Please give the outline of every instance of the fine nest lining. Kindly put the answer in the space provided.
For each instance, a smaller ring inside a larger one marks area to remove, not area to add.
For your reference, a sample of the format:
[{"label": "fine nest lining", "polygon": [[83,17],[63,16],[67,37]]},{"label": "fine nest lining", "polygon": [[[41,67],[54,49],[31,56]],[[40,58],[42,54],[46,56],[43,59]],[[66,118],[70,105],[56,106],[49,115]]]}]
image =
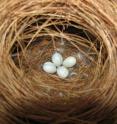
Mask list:
[{"label": "fine nest lining", "polygon": [[[39,75],[41,81],[42,80],[46,80],[51,83],[51,81],[61,81],[61,79],[55,74],[48,74],[43,71],[42,66],[46,61],[51,61],[51,57],[53,53],[58,52],[65,58],[69,56],[74,56],[77,60],[77,61],[76,65],[72,68],[70,68],[70,73],[68,77],[62,82],[74,82],[83,81],[87,82],[92,81],[98,74],[98,78],[103,72],[104,68],[102,69],[104,66],[107,54],[106,49],[101,41],[99,36],[95,36],[92,32],[83,26],[71,21],[69,21],[62,19],[46,19],[50,17],[47,17],[44,19],[42,19],[46,17],[37,17],[34,20],[32,19],[29,20],[28,25],[24,30],[22,34],[21,41],[15,43],[11,50],[11,55],[17,67],[25,72],[26,76],[30,77],[32,76]],[[38,34],[38,31],[41,27],[42,29]],[[43,29],[43,25],[47,25],[44,27]]]}]

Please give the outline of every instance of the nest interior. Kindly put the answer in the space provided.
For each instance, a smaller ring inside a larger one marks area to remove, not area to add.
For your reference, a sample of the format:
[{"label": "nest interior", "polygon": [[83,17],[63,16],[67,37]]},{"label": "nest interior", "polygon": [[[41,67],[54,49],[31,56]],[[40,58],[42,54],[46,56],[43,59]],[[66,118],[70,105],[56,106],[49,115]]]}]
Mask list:
[{"label": "nest interior", "polygon": [[[45,82],[49,83],[49,82],[54,84],[57,80],[60,85],[62,81],[63,83],[67,82],[76,83],[78,84],[78,80],[86,80],[87,83],[89,78],[91,81],[94,76],[95,67],[99,68],[98,60],[101,59],[100,65],[105,63],[104,62],[105,58],[106,60],[106,54],[105,49],[98,39],[99,38],[96,38],[80,26],[79,27],[76,23],[73,27],[73,22],[64,22],[65,20],[60,21],[62,20],[52,20],[52,22],[51,26],[45,28],[47,28],[51,34],[47,32],[43,32],[42,36],[34,38],[34,40],[29,43],[30,39],[23,39],[21,44],[16,43],[11,50],[11,55],[16,65],[21,69],[27,73],[25,73],[28,77],[30,74],[31,78],[35,73],[41,75],[41,77]],[[70,69],[75,72],[69,76],[68,80],[61,80],[57,76],[53,75],[49,75],[44,72],[42,68],[43,63],[46,61],[51,61],[51,58],[52,54],[56,51],[60,52],[63,56],[65,58],[72,55],[76,57],[77,59],[78,64],[76,66],[74,70],[72,68]],[[37,26],[37,24],[42,20],[40,20],[34,24],[33,25]],[[29,35],[26,31],[26,34],[25,38]],[[30,29],[25,29],[29,32],[30,32]],[[55,21],[58,21],[58,24],[53,24],[57,22]],[[59,23],[62,23],[61,26]],[[60,31],[58,33],[57,29],[58,30]],[[104,56],[102,58],[101,54],[102,55]],[[77,28],[74,27],[76,26]],[[35,28],[37,27],[32,27]],[[38,20],[38,16],[37,19]]]},{"label": "nest interior", "polygon": [[[116,83],[116,78],[117,74],[116,69],[117,65],[116,58],[116,41],[117,25],[116,21],[117,19],[114,1],[110,1],[106,0],[106,3],[100,0],[90,1],[92,0],[65,0],[61,1],[43,0],[41,2],[37,0],[31,1],[25,0],[27,1],[10,0],[8,3],[6,0],[1,2],[0,11],[2,13],[0,16],[0,34],[1,38],[0,43],[0,58],[1,62],[0,67],[1,70],[0,75],[1,83],[0,88],[2,89],[1,96],[1,113],[3,113],[1,120],[6,124],[10,122],[13,123],[26,124],[30,123],[53,124],[91,124],[101,123],[102,120],[109,120],[105,118],[110,118],[112,121],[116,114],[117,98],[116,92],[117,88]],[[58,76],[45,73],[42,68],[43,63],[51,59],[51,55],[56,51],[60,52],[65,57],[73,55],[78,59],[75,68],[71,68],[72,73],[64,80],[60,79]],[[109,9],[105,11],[105,5]]]}]

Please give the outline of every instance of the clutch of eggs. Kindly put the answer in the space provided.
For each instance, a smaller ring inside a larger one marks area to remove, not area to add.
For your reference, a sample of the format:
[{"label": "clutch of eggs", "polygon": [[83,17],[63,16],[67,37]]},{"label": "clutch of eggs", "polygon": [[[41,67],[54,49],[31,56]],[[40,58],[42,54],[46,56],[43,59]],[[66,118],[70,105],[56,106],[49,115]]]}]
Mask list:
[{"label": "clutch of eggs", "polygon": [[72,56],[67,57],[63,62],[63,58],[61,54],[57,52],[55,52],[52,56],[52,62],[45,62],[43,65],[43,70],[47,73],[48,73],[52,74],[57,73],[57,74],[60,78],[64,79],[68,77],[70,72],[69,73],[69,68],[73,67],[76,63],[76,58]]}]

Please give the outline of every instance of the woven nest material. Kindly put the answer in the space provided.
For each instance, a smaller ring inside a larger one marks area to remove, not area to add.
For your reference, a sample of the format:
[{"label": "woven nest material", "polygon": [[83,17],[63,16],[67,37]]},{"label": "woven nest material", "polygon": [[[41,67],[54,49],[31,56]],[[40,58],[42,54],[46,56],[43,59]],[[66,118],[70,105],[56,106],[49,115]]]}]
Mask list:
[{"label": "woven nest material", "polygon": [[[106,120],[110,123],[109,119],[116,119],[117,109],[117,84],[116,80],[117,72],[117,4],[116,0],[43,0],[1,0],[0,3],[0,90],[1,88],[0,97],[0,118],[1,124],[78,124],[95,124],[103,122],[102,120]],[[77,63],[75,67],[70,69],[72,72],[67,79],[61,79],[55,74],[48,74],[43,71],[42,67],[43,63],[49,60],[50,62],[52,54],[56,51],[60,52],[65,58],[71,55],[77,57]]]}]

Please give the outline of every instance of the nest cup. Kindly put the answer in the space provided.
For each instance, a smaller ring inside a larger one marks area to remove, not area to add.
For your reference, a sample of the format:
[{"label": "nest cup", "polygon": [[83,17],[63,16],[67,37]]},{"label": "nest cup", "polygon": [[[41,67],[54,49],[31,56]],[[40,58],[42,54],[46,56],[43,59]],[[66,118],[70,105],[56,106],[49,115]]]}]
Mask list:
[{"label": "nest cup", "polygon": [[[104,2],[101,0],[61,0],[44,0],[41,1],[37,0],[8,0],[10,1],[5,0],[1,1],[0,10],[0,70],[1,68],[0,76],[1,100],[0,111],[0,119],[3,124],[23,124],[21,123],[29,124],[37,123],[46,124],[94,124],[103,123],[103,120],[110,122],[116,120],[117,94],[116,78],[117,74],[116,70],[117,68],[117,62],[116,58],[117,54],[116,48],[117,34],[117,14],[116,3],[114,0],[110,1],[106,0]],[[57,51],[62,54],[64,58],[72,55],[77,58],[77,63],[74,67],[70,69],[71,72],[68,78],[64,79],[60,79],[56,74],[48,74],[43,71],[42,66],[44,62],[51,61],[51,55]]]}]

